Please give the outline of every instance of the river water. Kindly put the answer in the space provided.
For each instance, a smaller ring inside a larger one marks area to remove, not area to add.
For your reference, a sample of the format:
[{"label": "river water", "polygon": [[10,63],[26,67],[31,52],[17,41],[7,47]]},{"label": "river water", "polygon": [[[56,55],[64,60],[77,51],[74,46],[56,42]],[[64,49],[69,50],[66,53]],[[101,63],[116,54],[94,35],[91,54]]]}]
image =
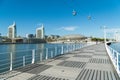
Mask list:
[{"label": "river water", "polygon": [[109,46],[111,47],[120,53],[120,42],[116,43],[113,43]]}]

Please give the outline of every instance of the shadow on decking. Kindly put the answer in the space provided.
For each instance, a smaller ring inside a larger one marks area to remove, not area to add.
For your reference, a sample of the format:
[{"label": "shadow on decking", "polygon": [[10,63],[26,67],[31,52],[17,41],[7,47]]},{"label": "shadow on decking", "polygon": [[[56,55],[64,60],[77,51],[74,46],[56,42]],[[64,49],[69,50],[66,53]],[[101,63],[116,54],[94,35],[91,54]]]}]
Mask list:
[{"label": "shadow on decking", "polygon": [[37,74],[53,66],[49,65],[41,64],[29,64],[31,65],[27,65],[27,66],[16,69],[13,71],[23,72],[21,73],[25,72],[35,74]]}]

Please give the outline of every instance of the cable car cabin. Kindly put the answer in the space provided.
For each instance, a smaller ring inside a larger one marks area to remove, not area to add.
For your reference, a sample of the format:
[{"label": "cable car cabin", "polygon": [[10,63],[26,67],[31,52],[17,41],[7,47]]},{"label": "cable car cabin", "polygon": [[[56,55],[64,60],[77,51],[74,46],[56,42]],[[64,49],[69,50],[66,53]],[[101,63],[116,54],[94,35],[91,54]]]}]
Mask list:
[{"label": "cable car cabin", "polygon": [[74,10],[73,9],[72,15],[75,16],[77,15],[77,12]]},{"label": "cable car cabin", "polygon": [[91,16],[88,16],[88,20],[91,20]]}]

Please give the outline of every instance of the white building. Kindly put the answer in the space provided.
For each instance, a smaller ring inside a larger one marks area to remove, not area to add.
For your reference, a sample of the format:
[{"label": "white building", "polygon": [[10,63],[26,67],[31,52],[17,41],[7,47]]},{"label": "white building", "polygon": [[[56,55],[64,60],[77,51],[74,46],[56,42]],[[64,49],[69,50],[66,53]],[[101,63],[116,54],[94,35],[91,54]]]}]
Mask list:
[{"label": "white building", "polygon": [[36,38],[44,39],[44,35],[45,37],[44,32],[44,28],[43,23],[41,27],[36,29]]},{"label": "white building", "polygon": [[53,39],[57,39],[61,37],[58,35],[49,35],[48,38]]},{"label": "white building", "polygon": [[120,33],[118,32],[116,32],[115,35],[115,40],[118,42],[120,42]]},{"label": "white building", "polygon": [[8,38],[16,38],[17,34],[16,33],[16,26],[15,21],[13,24],[8,27]]}]

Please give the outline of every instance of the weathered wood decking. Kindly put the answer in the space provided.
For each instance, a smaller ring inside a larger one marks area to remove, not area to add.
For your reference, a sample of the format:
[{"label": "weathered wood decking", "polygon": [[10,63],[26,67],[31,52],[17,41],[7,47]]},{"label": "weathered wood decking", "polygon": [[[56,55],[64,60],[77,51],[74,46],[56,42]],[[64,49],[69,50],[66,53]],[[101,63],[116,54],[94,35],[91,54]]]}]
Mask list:
[{"label": "weathered wood decking", "polygon": [[105,49],[104,44],[97,44],[99,45],[94,45],[80,49],[80,50],[75,51],[68,54],[62,55],[54,59],[51,60],[53,61],[48,61],[40,63],[29,65],[19,69],[17,69],[11,72],[0,76],[1,77],[3,77],[8,80],[120,80],[120,79],[117,74],[107,54]]}]

